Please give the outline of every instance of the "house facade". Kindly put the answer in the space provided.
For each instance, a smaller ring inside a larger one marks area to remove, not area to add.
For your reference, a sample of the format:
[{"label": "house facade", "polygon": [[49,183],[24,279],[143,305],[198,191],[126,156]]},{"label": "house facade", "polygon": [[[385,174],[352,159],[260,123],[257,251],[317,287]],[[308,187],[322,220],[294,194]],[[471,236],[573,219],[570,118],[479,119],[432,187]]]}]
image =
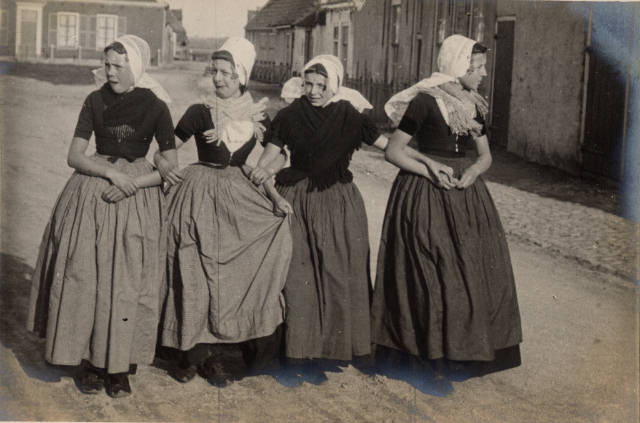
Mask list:
[{"label": "house facade", "polygon": [[383,110],[384,103],[396,92],[430,75],[437,67],[437,57],[441,43],[448,35],[461,34],[481,42],[489,48],[487,70],[489,76],[479,89],[488,99],[492,94],[493,52],[493,27],[495,19],[496,2],[491,0],[368,0],[352,13],[353,42],[352,77],[347,83],[362,92],[374,106],[372,117],[378,124],[386,125],[390,124]]},{"label": "house facade", "polygon": [[[249,12],[248,24],[245,28],[246,36],[256,47],[257,57],[255,78],[262,80],[280,82],[289,77],[300,73],[305,63],[317,54],[332,54],[340,58],[347,75],[351,75],[353,70],[354,34],[352,26],[352,13],[364,4],[364,0],[270,0],[261,10]],[[270,75],[278,75],[274,80],[268,79]]]},{"label": "house facade", "polygon": [[[640,85],[640,5],[633,3],[516,2],[498,0],[497,11],[495,60],[496,64],[493,103],[492,135],[509,150],[529,160],[563,169],[578,175],[587,175],[621,185],[640,180],[638,172],[640,136],[637,122]],[[637,185],[633,189],[636,193],[636,210],[639,202]]]},{"label": "house facade", "polygon": [[168,8],[164,3],[154,0],[0,0],[0,56],[14,56],[17,60],[49,59],[97,60],[101,58],[103,48],[120,35],[127,33],[137,35],[145,39],[150,45],[153,64],[161,64],[166,50],[166,15]]},{"label": "house facade", "polygon": [[269,82],[281,82],[285,80],[302,67],[305,59],[313,55],[313,28],[321,19],[315,0],[269,0],[259,11],[250,11],[251,18],[245,27],[245,37],[253,43],[256,50],[256,61],[253,72],[253,77],[258,80]]}]

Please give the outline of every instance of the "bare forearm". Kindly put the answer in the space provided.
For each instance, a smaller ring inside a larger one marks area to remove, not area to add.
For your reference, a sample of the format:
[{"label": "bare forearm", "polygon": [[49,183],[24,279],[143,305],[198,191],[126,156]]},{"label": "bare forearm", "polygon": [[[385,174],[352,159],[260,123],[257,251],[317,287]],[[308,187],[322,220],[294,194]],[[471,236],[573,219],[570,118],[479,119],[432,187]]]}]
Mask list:
[{"label": "bare forearm", "polygon": [[480,155],[471,167],[472,167],[477,171],[479,175],[482,174],[487,171],[490,167],[492,163],[492,158],[491,154],[482,154],[484,155]]},{"label": "bare forearm", "polygon": [[108,162],[101,160],[97,160],[82,153],[78,153],[69,155],[67,162],[70,167],[81,173],[86,175],[100,177],[109,179],[109,173],[114,169]]},{"label": "bare forearm", "polygon": [[[432,179],[425,162],[420,161],[418,156],[414,153],[419,153],[409,147],[405,146],[404,148],[388,148],[385,152],[385,159],[399,168],[409,172],[415,173],[428,179]],[[425,155],[424,157],[429,160]]]},{"label": "bare forearm", "polygon": [[260,167],[264,169],[270,168],[275,165],[279,166],[276,171],[281,169],[286,161],[286,157],[282,154],[280,148],[277,147],[271,144],[267,144],[258,162],[257,167]]},{"label": "bare forearm", "polygon": [[275,187],[272,179],[270,179],[265,182],[262,185],[269,198],[273,201],[274,201],[281,197],[281,196]]},{"label": "bare forearm", "polygon": [[144,188],[149,187],[160,185],[162,184],[162,179],[158,171],[152,171],[152,172],[139,176],[135,178],[136,185],[140,188]]}]

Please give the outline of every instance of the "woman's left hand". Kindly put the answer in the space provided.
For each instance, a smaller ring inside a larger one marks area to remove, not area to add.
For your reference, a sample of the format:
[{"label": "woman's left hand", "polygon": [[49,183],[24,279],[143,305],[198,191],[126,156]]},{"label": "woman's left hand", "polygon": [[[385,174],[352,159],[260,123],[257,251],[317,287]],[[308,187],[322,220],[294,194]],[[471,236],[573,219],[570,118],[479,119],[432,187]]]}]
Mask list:
[{"label": "woman's left hand", "polygon": [[464,189],[472,185],[480,174],[472,165],[466,169],[461,177],[457,183],[457,188]]},{"label": "woman's left hand", "polygon": [[284,198],[284,197],[280,196],[273,200],[274,214],[279,217],[284,217],[288,215],[293,215],[293,209],[290,203]]},{"label": "woman's left hand", "polygon": [[115,185],[112,185],[104,191],[101,196],[104,201],[110,203],[114,203],[118,202],[127,197],[127,195]]}]

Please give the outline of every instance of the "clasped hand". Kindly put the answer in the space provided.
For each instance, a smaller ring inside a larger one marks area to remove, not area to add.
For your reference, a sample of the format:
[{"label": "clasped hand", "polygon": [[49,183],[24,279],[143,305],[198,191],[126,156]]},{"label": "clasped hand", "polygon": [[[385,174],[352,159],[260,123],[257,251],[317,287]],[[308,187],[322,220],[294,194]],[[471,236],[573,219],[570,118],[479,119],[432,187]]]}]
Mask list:
[{"label": "clasped hand", "polygon": [[467,168],[459,179],[454,177],[454,171],[451,167],[441,163],[433,161],[428,167],[432,175],[434,183],[439,187],[448,190],[452,188],[464,189],[472,185],[476,180],[479,174],[473,166]]},{"label": "clasped hand", "polygon": [[116,170],[113,170],[108,173],[107,177],[113,184],[102,193],[102,198],[104,201],[112,203],[117,202],[136,193],[139,187],[134,178]]}]

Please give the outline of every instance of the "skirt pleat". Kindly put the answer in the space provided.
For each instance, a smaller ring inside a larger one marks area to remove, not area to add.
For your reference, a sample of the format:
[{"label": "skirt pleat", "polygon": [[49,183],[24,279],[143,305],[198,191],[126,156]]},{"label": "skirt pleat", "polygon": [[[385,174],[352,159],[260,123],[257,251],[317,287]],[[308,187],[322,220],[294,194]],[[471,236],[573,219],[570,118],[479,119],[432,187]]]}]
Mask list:
[{"label": "skirt pleat", "polygon": [[284,310],[282,294],[292,249],[288,218],[274,216],[272,203],[261,188],[254,186],[238,167],[215,168],[201,164],[194,164],[185,169],[182,183],[173,189],[169,195],[168,222],[168,239],[166,269],[168,293],[163,316],[162,341],[163,346],[187,350],[201,343],[235,343],[270,335],[283,320]]},{"label": "skirt pleat", "polygon": [[[150,364],[154,356],[161,301],[161,259],[164,255],[162,222],[164,197],[159,187],[141,189],[133,196],[114,203],[106,203],[100,196],[111,185],[106,179],[76,173],[72,175],[59,197],[44,233],[32,281],[30,309],[27,325],[29,329],[46,338],[45,359],[54,365],[78,365],[83,358],[111,373],[127,372],[130,364]],[[120,171],[133,177],[151,172],[154,168],[144,158],[131,162],[119,158],[113,165]],[[95,155],[93,160],[106,160]]]},{"label": "skirt pleat", "polygon": [[369,300],[370,288],[368,228],[364,203],[358,188],[352,183],[338,183],[323,191],[308,191],[308,180],[303,180],[292,186],[278,186],[279,191],[292,205],[294,212],[292,219],[293,255],[284,291],[286,303],[286,329],[285,340],[287,357],[299,359],[320,358],[339,360],[351,360],[353,356],[368,355],[371,351]]},{"label": "skirt pleat", "polygon": [[[453,189],[449,191],[441,189],[423,177],[401,171],[393,184],[383,225],[372,310],[374,343],[407,352],[413,355],[429,359],[444,359],[466,361],[493,361],[497,351],[519,344],[522,339],[519,309],[507,242],[495,205],[482,179],[478,178],[473,185],[463,190]],[[446,162],[457,172],[458,177],[468,164],[464,159]]]}]

